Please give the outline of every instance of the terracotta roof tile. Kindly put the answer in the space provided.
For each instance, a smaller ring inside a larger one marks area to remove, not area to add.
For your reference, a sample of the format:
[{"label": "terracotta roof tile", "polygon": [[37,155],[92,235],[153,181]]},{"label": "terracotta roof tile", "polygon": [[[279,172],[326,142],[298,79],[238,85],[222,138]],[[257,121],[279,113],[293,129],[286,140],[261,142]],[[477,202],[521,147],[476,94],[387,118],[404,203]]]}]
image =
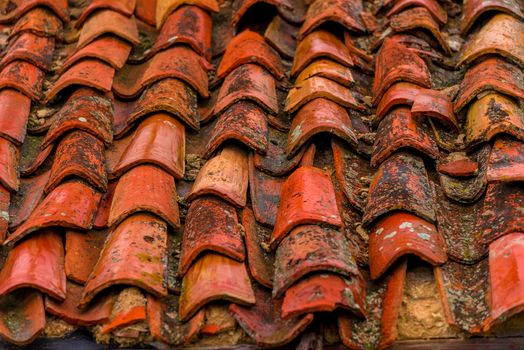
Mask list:
[{"label": "terracotta roof tile", "polygon": [[132,16],[137,2],[136,0],[118,0],[114,1],[108,0],[93,0],[89,5],[84,8],[80,16],[75,23],[76,28],[82,28],[86,20],[97,11],[101,10],[108,9],[118,12],[127,17]]},{"label": "terracotta roof tile", "polygon": [[507,1],[495,0],[482,1],[476,0],[469,0],[464,3],[463,15],[460,27],[462,32],[465,33],[469,31],[477,20],[479,19],[481,15],[489,11],[494,11],[507,13],[513,15],[518,18],[524,19],[524,15],[521,8],[516,1],[512,0]]},{"label": "terracotta roof tile", "polygon": [[0,67],[4,67],[11,62],[18,60],[26,61],[47,72],[50,68],[52,60],[52,55],[55,43],[54,38],[38,36],[30,32],[23,32],[12,41],[6,49],[6,54],[0,62]]},{"label": "terracotta roof tile", "polygon": [[42,295],[37,291],[30,289],[21,289],[0,298],[0,317],[3,321],[0,325],[0,333],[4,339],[16,345],[25,345],[30,343],[38,337],[44,329],[46,322],[46,317]]}]

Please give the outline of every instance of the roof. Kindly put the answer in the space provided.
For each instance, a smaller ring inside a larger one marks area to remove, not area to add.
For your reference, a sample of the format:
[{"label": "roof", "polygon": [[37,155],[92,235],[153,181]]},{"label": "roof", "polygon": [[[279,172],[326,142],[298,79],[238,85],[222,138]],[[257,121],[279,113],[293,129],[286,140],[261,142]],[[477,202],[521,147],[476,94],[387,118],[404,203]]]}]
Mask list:
[{"label": "roof", "polygon": [[5,49],[0,61],[0,236],[3,243],[0,276],[0,336],[9,343],[23,345],[45,337],[61,336],[76,329],[88,330],[97,342],[125,345],[222,346],[241,344],[314,348],[320,343],[357,349],[384,348],[405,339],[520,336],[524,327],[516,321],[524,306],[524,112],[524,19],[522,2],[514,0],[468,0],[463,3],[432,0],[385,0],[373,3],[354,0],[10,0],[0,11],[1,36]]}]

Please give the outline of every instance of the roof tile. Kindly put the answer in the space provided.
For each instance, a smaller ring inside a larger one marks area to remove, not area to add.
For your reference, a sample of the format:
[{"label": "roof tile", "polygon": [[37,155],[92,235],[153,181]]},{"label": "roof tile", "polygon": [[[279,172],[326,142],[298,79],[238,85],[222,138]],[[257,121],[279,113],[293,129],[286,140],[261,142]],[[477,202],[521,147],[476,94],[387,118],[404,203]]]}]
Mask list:
[{"label": "roof tile", "polygon": [[88,44],[72,53],[63,63],[61,67],[62,72],[74,65],[79,61],[85,58],[96,58],[108,64],[115,69],[121,69],[124,65],[131,51],[131,45],[126,41],[112,34],[104,35],[97,38]]},{"label": "roof tile", "polygon": [[0,62],[0,67],[4,67],[11,62],[18,60],[26,61],[43,70],[48,71],[51,65],[55,42],[54,38],[44,37],[36,35],[30,32],[23,32],[12,41],[11,41],[6,49],[6,53]]},{"label": "roof tile", "polygon": [[[63,25],[62,21],[46,8],[38,7],[27,12],[16,22],[11,31],[10,36],[11,38],[15,37],[24,32],[29,32],[39,36],[48,37],[54,37],[58,39],[62,39]],[[48,2],[53,2],[52,0]]]},{"label": "roof tile", "polygon": [[523,20],[524,20],[524,15],[517,1],[511,0],[485,0],[481,1],[477,0],[469,0],[464,2],[463,15],[460,27],[461,31],[465,34],[472,28],[475,22],[479,19],[481,15],[489,11],[494,11],[507,13]]},{"label": "roof tile", "polygon": [[496,138],[492,149],[490,155],[487,172],[487,179],[489,182],[498,181],[507,182],[520,181],[524,181],[524,143],[507,136],[501,136]]},{"label": "roof tile", "polygon": [[284,19],[280,16],[276,15],[268,26],[264,35],[265,40],[271,45],[285,58],[292,59],[295,54],[297,44],[295,38],[298,31],[298,27],[294,26],[293,24],[289,23]]},{"label": "roof tile", "polygon": [[219,12],[219,8],[218,4],[216,0],[157,0],[156,15],[156,27],[161,28],[163,27],[169,15],[182,5],[192,5],[197,6],[207,11],[214,12]]},{"label": "roof tile", "polygon": [[75,23],[75,28],[81,28],[85,23],[87,19],[97,11],[109,9],[120,13],[125,16],[129,17],[133,15],[137,0],[93,0],[87,5],[78,18]]},{"label": "roof tile", "polygon": [[395,2],[394,6],[388,11],[387,16],[389,17],[398,13],[404,12],[407,8],[420,6],[426,8],[435,20],[439,22],[442,26],[447,23],[447,12],[441,7],[437,1],[433,0],[400,0]]},{"label": "roof tile", "polygon": [[19,147],[25,140],[26,128],[30,111],[31,99],[25,95],[13,89],[0,89],[0,136],[10,141]]},{"label": "roof tile", "polygon": [[4,322],[0,322],[0,333],[2,337],[11,343],[18,345],[25,345],[30,343],[39,336],[44,329],[46,321],[43,299],[40,292],[30,289],[21,289],[7,295],[0,297],[0,318]]},{"label": "roof tile", "polygon": [[18,20],[22,16],[26,13],[35,8],[42,7],[52,11],[64,22],[68,22],[69,18],[68,5],[67,0],[13,0],[12,2],[14,9],[6,13],[2,13],[0,17],[0,23],[10,22]]},{"label": "roof tile", "polygon": [[17,90],[34,100],[40,100],[42,91],[42,85],[44,76],[44,72],[32,64],[25,61],[17,60],[5,66],[0,72],[0,88],[11,88]]},{"label": "roof tile", "polygon": [[46,171],[33,177],[20,179],[20,186],[19,191],[12,196],[9,211],[9,228],[12,230],[16,228],[28,218],[34,209],[40,202],[44,195],[44,188],[50,175],[50,171]]},{"label": "roof tile", "polygon": [[19,182],[17,168],[19,153],[18,148],[9,141],[3,138],[0,138],[0,184],[5,188],[10,191],[14,192],[18,191],[19,187]]},{"label": "roof tile", "polygon": [[[85,284],[95,265],[98,260],[106,239],[107,237],[107,230],[97,231],[93,230],[86,232],[81,232],[73,230],[67,230],[65,237],[65,271],[68,279],[81,284]],[[76,293],[78,288],[75,288],[74,293]],[[74,296],[78,298],[77,302],[81,296]]]},{"label": "roof tile", "polygon": [[326,78],[345,86],[350,87],[353,85],[354,81],[350,68],[344,66],[328,58],[321,58],[315,60],[300,72],[296,79],[296,82],[301,82],[311,77],[318,76]]},{"label": "roof tile", "polygon": [[103,9],[103,10],[98,11],[92,16],[87,19],[81,30],[77,45],[77,50],[84,47],[99,37],[105,34],[113,34],[133,44],[139,44],[140,42],[136,23],[134,17],[129,18],[118,12]]}]

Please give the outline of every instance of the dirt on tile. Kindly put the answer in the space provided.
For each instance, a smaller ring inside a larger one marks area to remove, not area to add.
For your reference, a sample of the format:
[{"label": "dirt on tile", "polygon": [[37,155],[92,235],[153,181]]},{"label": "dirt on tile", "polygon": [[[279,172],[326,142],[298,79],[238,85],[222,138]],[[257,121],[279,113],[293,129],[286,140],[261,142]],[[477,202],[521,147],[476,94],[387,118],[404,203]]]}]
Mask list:
[{"label": "dirt on tile", "polygon": [[64,337],[73,332],[77,329],[77,327],[68,323],[61,319],[54,317],[46,316],[46,322],[43,334],[45,337],[56,338],[60,338]]},{"label": "dirt on tile", "polygon": [[133,307],[142,306],[146,304],[146,298],[138,288],[134,287],[128,287],[130,288],[123,289],[118,295],[112,310],[111,319],[116,315],[124,311],[132,309]]}]

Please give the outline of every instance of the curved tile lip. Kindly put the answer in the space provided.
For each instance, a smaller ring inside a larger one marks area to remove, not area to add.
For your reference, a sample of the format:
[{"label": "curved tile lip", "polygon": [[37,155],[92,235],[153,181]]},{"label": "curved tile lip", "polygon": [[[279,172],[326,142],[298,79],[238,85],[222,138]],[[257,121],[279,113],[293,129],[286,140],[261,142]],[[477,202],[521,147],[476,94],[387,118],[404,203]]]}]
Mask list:
[{"label": "curved tile lip", "polygon": [[136,0],[113,1],[111,0],[94,0],[83,10],[80,16],[77,20],[75,24],[75,28],[82,28],[83,25],[88,18],[97,11],[101,10],[105,10],[109,9],[118,12],[127,17],[131,17],[135,9],[136,4]]},{"label": "curved tile lip", "polygon": [[0,69],[2,69],[10,63],[17,60],[26,61],[32,64],[42,70],[49,71],[52,60],[52,54],[54,50],[55,39],[48,37],[42,37],[30,32],[23,32],[8,44],[5,54],[0,61]]},{"label": "curved tile lip", "polygon": [[487,173],[487,182],[508,181],[524,181],[524,161],[523,157],[524,153],[524,142],[505,136],[503,136],[496,139],[490,155]]},{"label": "curved tile lip", "polygon": [[470,0],[464,3],[464,9],[462,19],[460,25],[461,32],[464,34],[468,33],[478,19],[485,13],[489,11],[496,11],[503,12],[516,17],[524,21],[524,15],[516,1],[508,1],[494,0],[482,1]]},{"label": "curved tile lip", "polygon": [[163,26],[169,15],[182,5],[192,5],[197,6],[207,11],[214,12],[218,13],[220,9],[216,0],[158,0],[156,10],[156,26],[158,30]]},{"label": "curved tile lip", "polygon": [[5,322],[1,313],[0,316],[3,322],[0,325],[0,335],[9,342],[16,345],[21,346],[29,344],[35,340],[43,331],[45,327],[45,313],[42,295],[37,291],[28,289],[18,292],[14,292],[7,296],[3,297],[0,303],[4,303],[6,297],[8,303],[15,306],[16,321],[24,323],[20,326],[25,326],[28,328],[22,329],[17,329],[17,332],[13,332],[9,327],[5,327]]},{"label": "curved tile lip", "polygon": [[41,7],[45,7],[54,12],[62,21],[66,23],[70,21],[68,10],[67,0],[38,0],[34,1],[22,0],[18,0],[19,5],[12,11],[4,15],[0,15],[0,23],[6,23],[17,20],[21,17],[26,13],[35,8]]},{"label": "curved tile lip", "polygon": [[386,15],[388,17],[390,17],[401,12],[407,8],[413,6],[420,6],[425,7],[429,11],[433,18],[437,21],[442,25],[447,24],[447,13],[439,4],[436,0],[402,0],[396,2]]}]

